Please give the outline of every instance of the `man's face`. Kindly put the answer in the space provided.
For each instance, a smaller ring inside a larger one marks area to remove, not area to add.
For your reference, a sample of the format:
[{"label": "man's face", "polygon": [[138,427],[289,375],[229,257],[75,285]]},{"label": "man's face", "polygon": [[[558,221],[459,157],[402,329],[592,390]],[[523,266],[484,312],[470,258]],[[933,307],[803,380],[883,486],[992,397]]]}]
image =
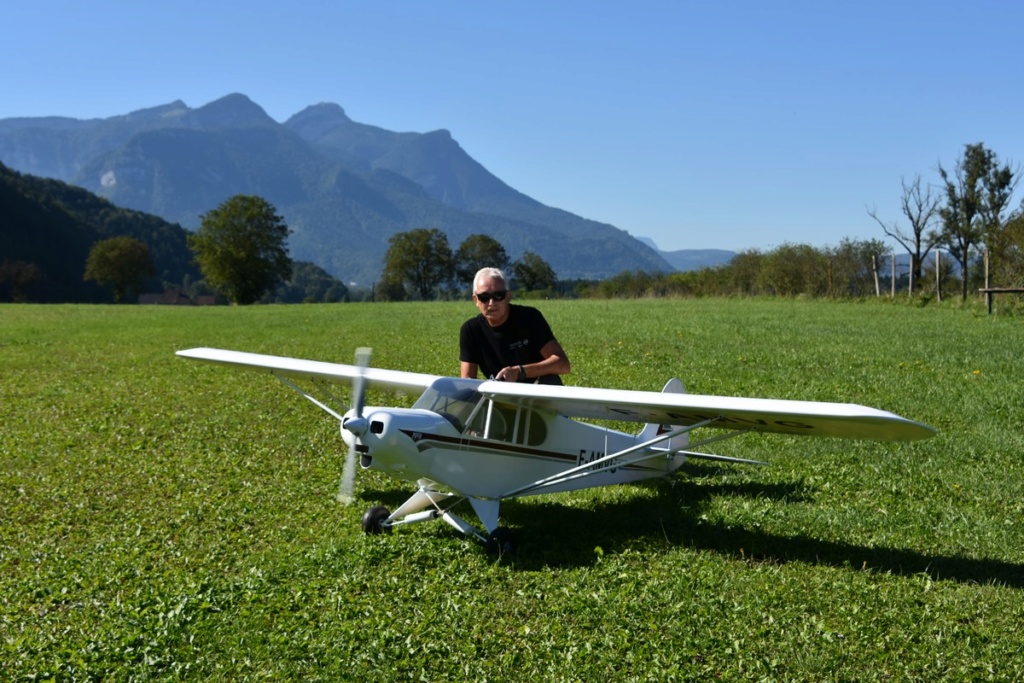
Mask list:
[{"label": "man's face", "polygon": [[509,302],[512,294],[507,290],[506,284],[497,278],[485,278],[477,280],[474,284],[474,301],[478,309],[491,326],[497,326],[505,322],[509,314]]}]

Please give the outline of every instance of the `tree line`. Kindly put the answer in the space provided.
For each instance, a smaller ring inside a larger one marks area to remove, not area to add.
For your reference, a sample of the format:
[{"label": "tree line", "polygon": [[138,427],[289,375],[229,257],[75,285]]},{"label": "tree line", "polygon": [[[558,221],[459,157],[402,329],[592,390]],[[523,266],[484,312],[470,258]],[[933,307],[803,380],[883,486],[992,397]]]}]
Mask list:
[{"label": "tree line", "polygon": [[681,273],[624,273],[597,283],[582,283],[577,289],[582,296],[625,297],[660,296],[770,296],[859,297],[898,292],[928,297],[939,295],[958,284],[961,300],[979,288],[989,286],[1024,287],[1024,203],[1011,211],[1011,200],[1020,178],[1020,171],[980,143],[968,144],[951,169],[938,164],[938,184],[926,184],[918,174],[912,181],[902,180],[901,208],[904,222],[884,220],[873,207],[867,213],[907,254],[896,254],[880,240],[843,240],[838,247],[815,248],[809,245],[787,243],[770,251],[750,250],[738,253],[727,265]]},{"label": "tree line", "polygon": [[499,267],[509,275],[515,289],[540,295],[553,295],[558,283],[555,272],[549,264],[536,253],[527,251],[513,261],[502,244],[492,237],[484,234],[469,235],[453,253],[444,232],[435,228],[421,228],[395,234],[390,238],[381,278],[375,289],[374,298],[383,301],[425,300],[462,297],[468,292],[477,271],[485,267]]},{"label": "tree line", "polygon": [[[444,231],[423,227],[391,236],[381,278],[366,298],[379,301],[434,300],[466,297],[476,270],[487,265],[504,269],[511,277],[513,287],[519,294],[555,297],[760,296],[861,297],[901,291],[926,296],[943,292],[956,277],[964,300],[972,289],[989,284],[989,276],[1002,287],[1024,285],[1024,202],[1013,212],[1009,207],[1021,173],[980,143],[968,144],[952,168],[938,167],[940,185],[926,185],[919,176],[902,183],[901,207],[905,223],[887,222],[872,208],[868,214],[907,254],[900,259],[880,240],[843,240],[838,246],[821,248],[789,242],[767,252],[755,249],[740,252],[726,265],[676,273],[625,272],[601,281],[560,281],[546,260],[529,250],[513,261],[502,244],[488,234],[472,234],[452,251]],[[195,281],[186,275],[182,287],[190,293],[217,292],[235,304],[277,301],[348,301],[349,290],[316,265],[292,262],[285,246],[290,230],[275,208],[260,197],[237,195],[201,217],[201,227],[185,239],[203,278]],[[89,253],[83,279],[112,287],[115,301],[128,301],[157,271],[148,246],[134,236],[120,235],[96,242]],[[0,264],[0,284],[7,283],[16,302],[40,272],[33,264],[6,260]]]},{"label": "tree line", "polygon": [[[323,270],[311,264],[296,264],[289,258],[286,242],[290,230],[272,206],[260,197],[237,195],[202,217],[200,228],[186,239],[204,278],[199,282],[186,283],[185,289],[208,288],[236,304],[277,301],[293,289],[302,289]],[[390,240],[381,281],[374,286],[371,298],[382,301],[431,300],[463,296],[478,269],[489,265],[507,270],[520,290],[553,294],[557,283],[552,267],[535,253],[527,252],[513,262],[502,245],[492,237],[481,234],[471,235],[453,253],[443,231],[424,228],[395,234]],[[115,301],[126,301],[155,270],[146,246],[134,237],[120,236],[97,242],[90,252],[84,278],[112,286]],[[341,293],[324,292],[316,301],[348,300],[347,288]]]},{"label": "tree line", "polygon": [[[1024,283],[1024,206],[1010,213],[1010,202],[1019,179],[1019,170],[1001,161],[981,143],[965,145],[963,155],[950,170],[939,164],[939,185],[927,185],[918,177],[902,184],[901,204],[906,224],[884,222],[873,208],[867,212],[907,254],[897,255],[880,239],[844,240],[837,246],[818,248],[803,244],[786,243],[769,251],[753,249],[738,253],[727,265],[693,271],[666,273],[627,272],[599,281],[560,281],[547,261],[534,252],[525,252],[513,261],[499,241],[485,234],[471,234],[453,251],[444,233],[436,228],[420,228],[391,236],[382,275],[370,298],[381,301],[432,300],[467,296],[475,271],[488,265],[508,271],[514,288],[522,295],[573,297],[762,296],[853,298],[901,292],[923,296],[942,295],[958,278],[962,299],[990,275],[1005,286]],[[983,252],[988,257],[985,269],[980,267]],[[199,237],[189,243],[199,245]]]},{"label": "tree line", "polygon": [[571,296],[590,298],[703,297],[787,297],[844,299],[909,294],[921,298],[933,298],[938,294],[944,296],[958,286],[958,272],[955,261],[944,252],[933,252],[922,268],[923,277],[915,281],[913,290],[906,260],[895,254],[879,240],[843,240],[839,246],[819,248],[805,244],[786,243],[771,250],[752,249],[740,252],[727,264],[690,271],[669,273],[625,272],[601,281],[560,283],[559,290]]},{"label": "tree line", "polygon": [[[166,235],[145,230],[98,239],[88,249],[83,270],[72,262],[64,263],[61,272],[77,270],[81,282],[109,288],[114,303],[132,302],[140,294],[156,287],[174,291],[191,300],[218,295],[234,303],[275,302],[335,302],[349,300],[348,287],[311,262],[294,262],[289,258],[285,244],[289,229],[271,205],[260,197],[237,195],[202,217],[203,223],[197,233],[187,234],[178,226],[168,226],[182,233],[180,249],[168,254]],[[7,289],[9,299],[15,302],[29,301],[34,285],[47,279],[51,274],[32,261],[8,258],[0,262],[0,297]],[[88,212],[79,211],[66,219],[90,220]],[[112,209],[113,215],[146,216],[135,212]],[[197,267],[186,270],[174,265],[192,261]],[[66,229],[67,234],[89,234],[86,230]],[[68,200],[60,199],[57,204],[64,207]]]}]

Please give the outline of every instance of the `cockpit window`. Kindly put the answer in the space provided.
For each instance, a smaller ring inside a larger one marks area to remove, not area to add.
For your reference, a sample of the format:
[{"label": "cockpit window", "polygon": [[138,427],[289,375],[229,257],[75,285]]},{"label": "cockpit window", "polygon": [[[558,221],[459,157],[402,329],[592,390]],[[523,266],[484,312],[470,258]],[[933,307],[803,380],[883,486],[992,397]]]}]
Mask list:
[{"label": "cockpit window", "polygon": [[[490,419],[489,430],[485,431],[488,438],[509,442],[534,446],[541,444],[546,439],[547,431],[543,417],[535,411],[525,408],[517,408],[495,404],[490,411]],[[487,423],[488,415],[486,409],[475,415],[471,428],[475,433],[484,434],[484,427]]]},{"label": "cockpit window", "polygon": [[453,378],[443,378],[434,382],[413,406],[435,412],[451,422],[459,432],[472,436],[535,446],[541,444],[546,439],[547,431],[543,417],[534,410],[493,404],[475,390],[479,381]]}]

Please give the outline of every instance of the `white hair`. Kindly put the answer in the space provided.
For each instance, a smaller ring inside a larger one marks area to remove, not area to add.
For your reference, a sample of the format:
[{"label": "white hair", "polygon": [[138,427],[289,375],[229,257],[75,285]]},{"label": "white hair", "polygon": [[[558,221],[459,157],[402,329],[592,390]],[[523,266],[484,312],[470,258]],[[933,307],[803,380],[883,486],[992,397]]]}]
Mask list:
[{"label": "white hair", "polygon": [[507,287],[509,282],[507,276],[501,269],[493,267],[483,267],[475,275],[473,281],[474,290],[477,282],[483,279],[498,279]]}]

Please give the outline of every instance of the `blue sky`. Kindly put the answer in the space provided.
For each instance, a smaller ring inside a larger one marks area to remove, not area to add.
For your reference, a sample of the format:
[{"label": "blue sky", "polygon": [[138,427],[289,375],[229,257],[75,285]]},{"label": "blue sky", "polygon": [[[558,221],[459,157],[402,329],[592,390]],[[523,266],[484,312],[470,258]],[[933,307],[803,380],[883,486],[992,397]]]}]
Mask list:
[{"label": "blue sky", "polygon": [[231,93],[244,93],[280,122],[316,102],[337,102],[353,120],[400,132],[447,129],[467,152],[506,183],[539,201],[653,239],[662,248],[769,249],[787,242],[835,246],[843,239],[884,238],[864,207],[874,207],[885,221],[900,221],[901,179],[938,183],[937,165],[953,168],[965,144],[980,142],[1014,165],[1024,160],[1024,2],[981,0],[968,2],[794,1],[473,2],[392,0],[291,2],[180,0],[176,2],[9,0],[0,13],[0,118],[31,116],[108,117],[181,99],[194,108]]}]

